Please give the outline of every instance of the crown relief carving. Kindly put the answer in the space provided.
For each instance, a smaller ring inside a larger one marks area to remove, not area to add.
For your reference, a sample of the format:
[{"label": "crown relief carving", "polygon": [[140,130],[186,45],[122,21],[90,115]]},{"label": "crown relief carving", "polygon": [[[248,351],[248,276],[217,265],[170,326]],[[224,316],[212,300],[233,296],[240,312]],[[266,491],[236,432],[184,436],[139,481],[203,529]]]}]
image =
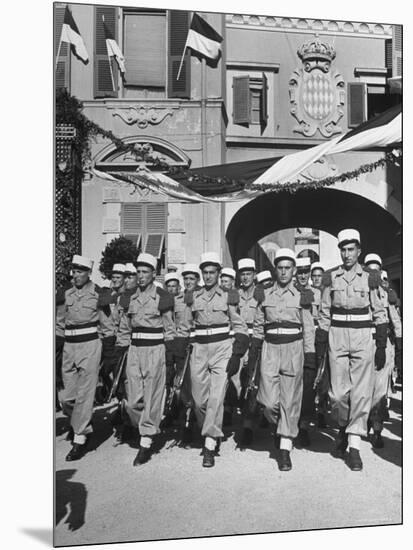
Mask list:
[{"label": "crown relief carving", "polygon": [[142,105],[134,106],[113,109],[112,116],[119,116],[126,124],[131,125],[136,124],[140,129],[144,129],[151,125],[158,125],[168,116],[173,116],[173,109],[169,108]]}]

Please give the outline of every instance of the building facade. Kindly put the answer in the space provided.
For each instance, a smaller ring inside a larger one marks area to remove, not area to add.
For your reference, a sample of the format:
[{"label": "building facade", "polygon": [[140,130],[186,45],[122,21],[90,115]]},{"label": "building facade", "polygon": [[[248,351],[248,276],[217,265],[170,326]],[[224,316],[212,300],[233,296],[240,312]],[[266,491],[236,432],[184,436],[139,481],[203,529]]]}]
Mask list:
[{"label": "building facade", "polygon": [[[390,93],[389,79],[401,74],[401,28],[363,23],[208,13],[200,14],[223,38],[221,59],[214,65],[207,64],[187,49],[179,79],[177,75],[192,15],[188,12],[68,4],[89,52],[90,62],[86,65],[75,58],[65,43],[61,44],[56,74],[56,86],[65,88],[83,102],[85,116],[133,146],[133,152],[120,151],[110,140],[100,139],[92,143],[93,164],[99,171],[130,172],[149,165],[147,158],[157,158],[171,165],[192,168],[284,155],[308,148],[347,131],[399,101],[400,95]],[[256,258],[260,268],[268,267],[278,246],[292,246],[300,254],[318,258],[329,266],[337,264],[336,225],[353,226],[364,216],[376,216],[379,236],[366,230],[367,246],[385,257],[393,279],[400,279],[401,172],[380,170],[337,185],[319,195],[315,192],[302,203],[301,198],[270,193],[265,204],[259,200],[210,204],[187,204],[146,189],[111,183],[89,174],[82,181],[81,253],[98,260],[105,245],[115,237],[126,234],[141,250],[151,252],[160,259],[160,277],[169,263],[198,262],[200,254],[207,250],[219,250],[226,265],[232,265],[241,255],[248,254]],[[299,177],[303,181],[318,180],[382,157],[384,150],[354,152],[321,159]],[[122,76],[115,62],[108,61],[103,23],[110,29],[125,57],[126,73]],[[58,51],[65,4],[56,4],[55,9],[55,46]],[[101,283],[96,261],[94,279]]]}]

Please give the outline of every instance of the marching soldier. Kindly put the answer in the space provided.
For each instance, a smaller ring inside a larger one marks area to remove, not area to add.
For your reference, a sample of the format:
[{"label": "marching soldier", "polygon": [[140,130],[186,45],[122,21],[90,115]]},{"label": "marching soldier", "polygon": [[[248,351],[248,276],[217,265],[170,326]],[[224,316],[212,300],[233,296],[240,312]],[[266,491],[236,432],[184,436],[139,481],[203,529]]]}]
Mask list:
[{"label": "marching soldier", "polygon": [[[368,424],[368,432],[371,425],[373,429],[373,435],[371,440],[373,448],[384,448],[384,443],[381,435],[384,420],[388,419],[387,400],[392,374],[394,368],[395,352],[395,342],[400,346],[402,331],[401,322],[396,307],[397,301],[397,297],[393,289],[389,288],[386,290],[380,286],[379,290],[386,306],[389,322],[389,331],[386,350],[386,361],[384,367],[380,370],[376,369],[374,372],[374,377],[372,401]],[[382,267],[382,261],[379,255],[375,254],[368,254],[365,259],[365,266],[373,270],[381,271]]]},{"label": "marching soldier", "polygon": [[179,275],[175,272],[170,272],[165,275],[164,282],[164,286],[166,291],[176,297],[181,291]]},{"label": "marching soldier", "polygon": [[325,270],[323,266],[320,262],[315,262],[311,264],[311,271],[310,273],[312,285],[313,288],[317,288],[321,290],[322,284],[323,274]]},{"label": "marching soldier", "polygon": [[58,392],[63,411],[70,419],[73,442],[72,448],[66,457],[67,461],[79,460],[85,454],[87,438],[94,431],[91,424],[94,399],[97,384],[102,347],[101,335],[104,339],[113,336],[107,323],[107,311],[111,299],[110,294],[101,289],[90,280],[90,276],[93,265],[93,261],[83,256],[74,255],[72,263],[73,275],[73,287],[65,291],[64,300],[64,313],[58,320],[58,331],[64,329],[64,341],[62,361],[62,370],[63,388]]},{"label": "marching soldier", "polygon": [[[300,420],[299,425],[298,442],[303,447],[309,447],[311,444],[309,433],[309,423],[314,419],[315,405],[315,391],[313,387],[316,375],[316,366],[315,363],[310,366],[305,367],[303,373],[303,393]],[[319,289],[313,289],[309,284],[311,268],[311,261],[309,257],[304,257],[296,259],[296,270],[297,288],[300,290],[306,290],[312,292],[312,300],[311,311],[313,318],[314,324],[318,323],[319,307],[321,294]]]},{"label": "marching soldier", "polygon": [[235,288],[235,283],[236,273],[234,269],[227,267],[226,267],[221,270],[220,281],[221,288],[224,290],[231,290]]},{"label": "marching soldier", "polygon": [[303,368],[311,367],[315,364],[314,341],[314,325],[311,313],[312,294],[307,291],[300,291],[292,284],[296,269],[296,258],[294,252],[287,248],[280,248],[276,253],[275,261],[276,281],[272,287],[263,290],[260,298],[254,323],[254,337],[263,340],[259,388],[256,400],[265,407],[264,413],[269,421],[276,429],[276,433],[280,438],[280,451],[279,470],[288,472],[292,467],[290,455],[293,444],[293,440],[297,437],[303,390]]},{"label": "marching soldier", "polygon": [[[318,359],[324,356],[328,348],[331,382],[331,393],[332,411],[337,420],[339,427],[337,442],[337,450],[343,455],[349,445],[349,466],[354,471],[360,471],[363,466],[359,451],[361,436],[367,435],[367,421],[371,405],[374,364],[379,371],[384,367],[386,358],[387,326],[387,318],[384,302],[379,291],[380,275],[376,272],[368,272],[361,267],[358,260],[361,252],[359,231],[352,229],[345,229],[338,233],[338,243],[343,264],[324,275],[319,324],[316,334],[316,346]],[[372,334],[373,323],[376,329],[375,346]]]},{"label": "marching soldier", "polygon": [[137,269],[138,289],[130,298],[127,314],[131,336],[131,343],[128,353],[126,369],[127,385],[127,397],[124,408],[132,426],[138,428],[140,436],[140,447],[133,464],[135,466],[147,462],[150,458],[153,437],[159,432],[159,427],[162,415],[162,406],[165,388],[165,349],[170,347],[176,334],[173,317],[174,298],[162,289],[155,287],[154,282],[157,263],[156,258],[149,254],[143,253],[138,256],[136,264]]},{"label": "marching soldier", "polygon": [[[203,288],[187,294],[187,335],[193,321],[195,330],[195,338],[190,367],[192,392],[197,420],[205,440],[203,452],[203,467],[214,467],[214,457],[218,438],[222,437],[223,404],[227,385],[227,380],[239,370],[241,358],[248,347],[247,327],[238,312],[239,294],[234,289],[226,292],[218,285],[221,263],[217,254],[212,252],[202,253],[200,267],[205,284]],[[230,336],[231,326],[234,332],[233,342]]]},{"label": "marching soldier", "polygon": [[[400,326],[400,331],[399,336],[396,335],[396,331],[394,329],[395,360],[396,374],[397,378],[396,382],[402,383],[402,331]],[[382,270],[381,275],[382,281],[382,285],[385,290],[389,292],[389,302],[390,300],[390,291],[392,295],[391,309],[393,309],[395,314],[397,314],[397,318],[400,319],[400,323],[402,323],[400,305],[400,300],[394,290],[391,290],[389,284],[387,271]]]}]

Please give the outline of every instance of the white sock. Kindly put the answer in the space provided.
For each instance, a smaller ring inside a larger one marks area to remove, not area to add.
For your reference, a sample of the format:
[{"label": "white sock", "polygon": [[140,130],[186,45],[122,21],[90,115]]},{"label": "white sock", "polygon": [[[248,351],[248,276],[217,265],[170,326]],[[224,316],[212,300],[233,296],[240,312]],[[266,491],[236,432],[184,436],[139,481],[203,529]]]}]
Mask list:
[{"label": "white sock", "polygon": [[292,439],[284,437],[281,437],[280,442],[280,450],[284,450],[291,451],[292,449]]},{"label": "white sock", "polygon": [[360,445],[361,437],[358,435],[353,434],[349,434],[348,442],[348,446],[358,450],[360,449]]},{"label": "white sock", "polygon": [[216,441],[214,438],[207,436],[205,439],[205,448],[211,451],[214,451],[216,447]]},{"label": "white sock", "polygon": [[86,443],[86,436],[82,434],[74,434],[73,443],[79,444],[82,445]]},{"label": "white sock", "polygon": [[145,448],[149,448],[151,447],[152,439],[151,437],[146,436],[142,436],[140,440],[140,446]]}]

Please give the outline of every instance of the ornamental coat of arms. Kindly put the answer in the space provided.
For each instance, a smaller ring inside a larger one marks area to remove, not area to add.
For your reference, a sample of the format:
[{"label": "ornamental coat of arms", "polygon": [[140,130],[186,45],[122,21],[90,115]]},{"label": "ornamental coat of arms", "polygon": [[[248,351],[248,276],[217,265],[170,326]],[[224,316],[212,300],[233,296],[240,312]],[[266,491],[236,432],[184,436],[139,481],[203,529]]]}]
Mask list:
[{"label": "ornamental coat of arms", "polygon": [[332,46],[319,40],[318,34],[313,41],[304,44],[296,51],[302,62],[303,66],[294,70],[289,82],[290,103],[292,104],[290,112],[298,122],[293,131],[309,137],[314,135],[318,129],[324,137],[329,137],[342,131],[341,127],[337,125],[344,114],[343,108],[345,100],[344,81],[341,75],[332,68],[332,63],[336,56],[336,52]]}]

